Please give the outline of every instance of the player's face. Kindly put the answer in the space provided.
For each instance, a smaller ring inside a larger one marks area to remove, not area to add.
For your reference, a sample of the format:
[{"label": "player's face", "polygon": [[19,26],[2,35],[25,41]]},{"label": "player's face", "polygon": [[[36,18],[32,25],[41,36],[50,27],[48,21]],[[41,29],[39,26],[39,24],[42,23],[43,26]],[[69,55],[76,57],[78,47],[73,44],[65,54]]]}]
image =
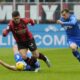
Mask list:
[{"label": "player's face", "polygon": [[13,21],[17,24],[20,23],[20,16],[16,16],[18,17],[13,17]]},{"label": "player's face", "polygon": [[64,19],[68,19],[69,17],[69,13],[64,12],[63,11],[62,16]]}]

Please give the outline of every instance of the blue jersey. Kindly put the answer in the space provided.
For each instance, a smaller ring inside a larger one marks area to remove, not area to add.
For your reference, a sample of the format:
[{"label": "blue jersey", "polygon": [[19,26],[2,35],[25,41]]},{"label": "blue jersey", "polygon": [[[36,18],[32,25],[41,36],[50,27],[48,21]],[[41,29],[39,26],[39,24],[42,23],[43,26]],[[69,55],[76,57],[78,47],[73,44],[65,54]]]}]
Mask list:
[{"label": "blue jersey", "polygon": [[70,14],[70,15],[68,19],[63,19],[65,18],[61,17],[60,20],[63,21],[63,25],[62,25],[65,29],[66,30],[67,38],[70,39],[80,40],[80,31],[79,24],[76,18],[73,14]]}]

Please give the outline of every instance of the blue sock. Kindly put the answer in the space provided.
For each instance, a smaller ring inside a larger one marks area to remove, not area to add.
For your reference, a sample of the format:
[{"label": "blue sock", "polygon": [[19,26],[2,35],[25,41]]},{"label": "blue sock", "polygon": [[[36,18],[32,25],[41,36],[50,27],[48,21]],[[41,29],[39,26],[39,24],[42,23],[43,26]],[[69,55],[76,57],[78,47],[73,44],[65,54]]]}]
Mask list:
[{"label": "blue sock", "polygon": [[80,53],[78,51],[74,51],[72,52],[75,57],[80,61]]}]

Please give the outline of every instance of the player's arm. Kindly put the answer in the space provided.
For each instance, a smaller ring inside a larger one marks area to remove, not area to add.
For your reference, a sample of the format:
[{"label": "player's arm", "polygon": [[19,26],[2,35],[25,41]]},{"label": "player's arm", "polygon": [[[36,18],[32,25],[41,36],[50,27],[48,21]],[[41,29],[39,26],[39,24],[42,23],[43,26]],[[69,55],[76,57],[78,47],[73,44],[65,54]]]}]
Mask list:
[{"label": "player's arm", "polygon": [[36,24],[35,23],[33,19],[29,19],[29,23],[32,25]]},{"label": "player's arm", "polygon": [[31,19],[25,19],[26,24],[30,23],[32,25],[36,24],[35,23],[35,21],[34,20],[30,18]]},{"label": "player's arm", "polygon": [[4,37],[7,36],[10,31],[10,29],[8,25],[7,28],[3,29],[3,32],[2,33]]},{"label": "player's arm", "polygon": [[64,26],[68,26],[75,25],[77,21],[75,17],[71,17],[70,21],[64,22],[62,18],[59,18],[61,19],[56,22]]},{"label": "player's arm", "polygon": [[8,64],[1,60],[0,61],[0,65],[1,65],[6,68],[10,70],[17,71],[16,67]]}]

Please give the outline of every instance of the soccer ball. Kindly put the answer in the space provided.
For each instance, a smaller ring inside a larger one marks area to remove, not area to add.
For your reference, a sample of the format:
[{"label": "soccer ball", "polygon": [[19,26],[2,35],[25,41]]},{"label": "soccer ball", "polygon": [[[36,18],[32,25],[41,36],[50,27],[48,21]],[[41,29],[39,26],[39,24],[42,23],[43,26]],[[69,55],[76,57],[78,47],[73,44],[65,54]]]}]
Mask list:
[{"label": "soccer ball", "polygon": [[22,61],[20,61],[16,63],[16,69],[21,71],[25,70],[26,66],[26,63]]}]

